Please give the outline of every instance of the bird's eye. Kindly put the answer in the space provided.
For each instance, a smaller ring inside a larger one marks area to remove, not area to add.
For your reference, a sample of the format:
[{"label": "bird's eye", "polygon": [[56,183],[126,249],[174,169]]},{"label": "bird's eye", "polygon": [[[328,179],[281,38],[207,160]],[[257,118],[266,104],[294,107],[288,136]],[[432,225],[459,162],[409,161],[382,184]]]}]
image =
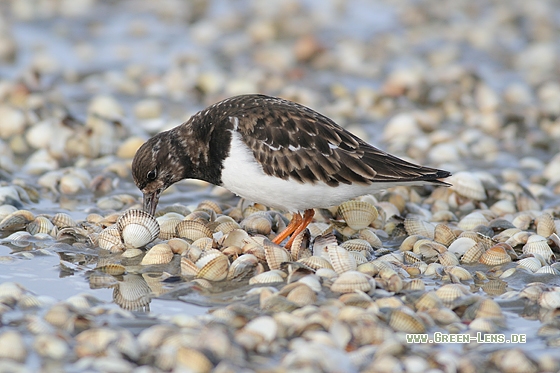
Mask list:
[{"label": "bird's eye", "polygon": [[151,181],[156,179],[157,175],[157,170],[154,169],[154,170],[149,171],[147,175],[148,180],[150,180]]}]

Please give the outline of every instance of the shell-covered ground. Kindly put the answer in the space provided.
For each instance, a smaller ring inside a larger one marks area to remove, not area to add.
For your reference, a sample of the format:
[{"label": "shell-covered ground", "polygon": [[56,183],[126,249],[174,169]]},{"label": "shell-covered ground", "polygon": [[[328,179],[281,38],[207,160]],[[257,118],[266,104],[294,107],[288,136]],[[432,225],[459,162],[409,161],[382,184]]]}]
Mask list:
[{"label": "shell-covered ground", "polygon": [[[363,1],[249,1],[203,0],[187,1],[16,0],[0,2],[0,318],[0,372],[240,372],[244,371],[367,372],[557,372],[560,368],[560,230],[560,7],[556,1],[409,0]],[[197,181],[181,181],[162,196],[155,218],[141,211],[141,195],[132,182],[129,165],[136,150],[151,135],[179,124],[199,110],[230,95],[258,92],[280,96],[312,107],[378,147],[415,162],[452,171],[451,187],[395,188],[316,212],[314,223],[296,239],[290,251],[270,241],[289,221],[291,215],[240,199],[225,190]],[[432,342],[406,339],[426,334]]]}]

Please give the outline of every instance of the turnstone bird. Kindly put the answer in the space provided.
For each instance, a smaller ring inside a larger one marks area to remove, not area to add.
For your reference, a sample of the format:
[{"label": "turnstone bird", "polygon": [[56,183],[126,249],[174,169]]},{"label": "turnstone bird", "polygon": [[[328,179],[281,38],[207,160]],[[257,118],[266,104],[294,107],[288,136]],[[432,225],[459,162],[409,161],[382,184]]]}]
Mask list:
[{"label": "turnstone bird", "polygon": [[154,215],[161,192],[181,179],[200,179],[225,188],[251,201],[293,213],[292,221],[273,241],[279,244],[290,235],[293,235],[285,246],[290,248],[292,239],[307,227],[314,215],[314,209],[335,206],[347,200],[396,185],[419,185],[423,184],[450,185],[438,179],[451,175],[447,171],[416,165],[373,147],[341,127],[327,117],[307,107],[284,99],[258,94],[251,94],[232,97],[214,104],[192,116],[188,121],[172,129],[155,135],[139,148],[132,163],[132,172],[135,183],[143,194],[143,208]]}]

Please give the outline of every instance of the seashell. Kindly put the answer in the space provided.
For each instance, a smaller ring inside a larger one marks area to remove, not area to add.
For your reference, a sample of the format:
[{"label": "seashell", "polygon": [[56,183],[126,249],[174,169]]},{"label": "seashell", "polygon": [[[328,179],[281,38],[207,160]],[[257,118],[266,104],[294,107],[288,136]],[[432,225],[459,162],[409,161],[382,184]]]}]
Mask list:
[{"label": "seashell", "polygon": [[144,246],[153,241],[158,236],[160,228],[155,218],[145,211],[130,209],[117,219],[116,224],[117,227],[121,233],[124,245],[128,248],[139,248]]},{"label": "seashell", "polygon": [[458,266],[454,266],[450,268],[445,268],[445,271],[451,275],[456,277],[459,281],[466,281],[474,279],[472,275],[469,271],[462,267]]},{"label": "seashell", "polygon": [[272,223],[270,217],[260,212],[257,212],[250,215],[241,221],[241,227],[246,230],[250,234],[256,234],[269,235],[272,230]]},{"label": "seashell", "polygon": [[77,226],[77,224],[75,220],[69,215],[65,213],[57,213],[51,218],[51,222],[56,226],[59,228],[73,227]]},{"label": "seashell", "polygon": [[317,299],[317,294],[308,286],[302,283],[290,291],[286,297],[290,301],[302,307],[307,305],[311,305],[315,303]]},{"label": "seashell", "polygon": [[413,247],[413,253],[420,255],[424,258],[430,258],[435,257],[440,254],[447,251],[447,248],[443,245],[434,241],[427,239],[421,239],[416,242]]},{"label": "seashell", "polygon": [[247,232],[242,229],[234,229],[227,233],[227,234],[221,243],[223,247],[235,246],[240,247],[242,247],[246,244],[245,240],[249,238],[249,236]]},{"label": "seashell", "polygon": [[212,231],[202,223],[198,221],[190,220],[182,220],[176,227],[176,233],[177,237],[182,238],[193,241],[195,241],[198,239],[206,237],[212,237]]},{"label": "seashell", "polygon": [[120,276],[126,273],[126,267],[120,264],[114,263],[110,263],[105,265],[97,267],[96,270],[107,274],[113,276]]},{"label": "seashell", "polygon": [[168,240],[175,237],[177,231],[176,230],[177,225],[183,220],[179,214],[171,213],[166,214],[156,218],[157,221],[160,227],[160,231],[158,237],[163,240]]},{"label": "seashell", "polygon": [[528,195],[524,193],[523,193],[516,197],[516,203],[518,211],[540,211],[541,207],[539,203],[533,197]]},{"label": "seashell", "polygon": [[298,262],[303,264],[315,270],[324,269],[333,270],[333,267],[329,261],[321,257],[317,256],[310,256],[310,257],[298,260]]},{"label": "seashell", "polygon": [[[230,221],[225,221],[221,222],[214,228],[214,232],[220,232],[224,234],[224,235],[228,235],[228,234],[233,231],[238,230],[244,231],[240,229],[242,227],[237,222],[230,218],[232,220]],[[228,216],[223,216],[226,217]]]},{"label": "seashell", "polygon": [[517,263],[519,267],[521,267],[530,271],[534,273],[539,270],[542,266],[540,260],[534,257],[528,257],[526,258],[520,259]]},{"label": "seashell", "polygon": [[477,242],[471,238],[467,237],[462,237],[458,238],[448,246],[448,251],[460,256],[464,255],[467,251],[477,244]]},{"label": "seashell", "polygon": [[164,243],[159,243],[161,244],[154,245],[146,254],[142,260],[140,264],[143,265],[149,265],[166,264],[170,262],[173,258],[173,252],[170,246]]},{"label": "seashell", "polygon": [[270,269],[276,270],[280,269],[282,263],[291,261],[291,254],[284,248],[280,246],[275,244],[268,240],[264,240],[264,250],[267,263]]},{"label": "seashell", "polygon": [[201,249],[202,251],[206,251],[214,248],[214,242],[213,238],[207,237],[201,237],[191,243],[191,247],[197,247]]},{"label": "seashell", "polygon": [[488,298],[484,298],[467,307],[463,315],[463,320],[473,320],[479,318],[504,319],[504,316],[500,307],[498,303],[492,299]]},{"label": "seashell", "polygon": [[532,214],[527,212],[525,212],[518,214],[512,221],[513,226],[522,230],[528,230],[531,225],[533,224],[534,220],[534,218]]},{"label": "seashell", "polygon": [[399,248],[400,251],[412,251],[414,247],[415,244],[420,240],[429,240],[427,237],[419,235],[409,235],[404,239]]},{"label": "seashell", "polygon": [[349,251],[353,251],[362,253],[366,258],[370,258],[373,254],[374,250],[372,246],[370,245],[368,241],[361,239],[351,239],[342,243],[340,246],[344,248]]},{"label": "seashell", "polygon": [[541,255],[545,260],[550,261],[551,258],[554,258],[554,254],[549,246],[545,237],[536,234],[529,236],[526,243],[523,247],[523,254],[534,254]]},{"label": "seashell", "polygon": [[430,291],[423,294],[414,301],[414,306],[417,311],[427,311],[433,309],[438,309],[443,307],[443,303],[439,296],[434,291]]},{"label": "seashell", "polygon": [[464,289],[461,285],[457,284],[446,284],[437,289],[435,293],[442,301],[445,306],[449,308],[454,304],[456,300],[468,294],[468,291]]},{"label": "seashell", "polygon": [[548,237],[554,233],[556,233],[556,225],[553,218],[551,214],[547,213],[543,213],[535,220],[536,228],[536,234],[544,237]]},{"label": "seashell", "polygon": [[327,253],[331,264],[333,269],[339,274],[341,274],[347,271],[355,271],[357,267],[356,259],[345,249],[339,246],[332,245],[334,246],[327,246]]},{"label": "seashell", "polygon": [[480,201],[486,200],[486,192],[484,187],[480,179],[474,174],[470,172],[462,171],[453,174],[453,175],[446,179],[451,185],[450,189],[460,195],[469,199]]},{"label": "seashell", "polygon": [[212,281],[222,281],[227,277],[229,269],[229,260],[227,256],[219,252],[215,255],[217,256],[209,255],[207,256],[212,258],[206,262],[205,258],[203,257],[196,262],[196,264],[200,269],[196,275],[196,277]]},{"label": "seashell", "polygon": [[173,238],[168,240],[167,244],[171,247],[172,252],[175,254],[182,254],[188,251],[190,247],[189,243],[186,241],[182,239],[178,238]]},{"label": "seashell", "polygon": [[46,233],[48,234],[52,232],[54,227],[55,227],[53,223],[47,218],[43,216],[38,216],[32,221],[28,223],[27,228],[26,228],[29,233],[33,235],[40,233]]},{"label": "seashell", "polygon": [[359,290],[365,292],[369,292],[372,288],[372,284],[370,281],[370,277],[362,273],[357,271],[350,270],[343,273],[339,274],[338,278],[335,279],[330,288],[332,292],[345,293],[350,293]]},{"label": "seashell", "polygon": [[310,240],[311,238],[308,230],[304,230],[295,237],[290,250],[292,260],[297,261],[304,258],[314,255],[309,247]]},{"label": "seashell", "polygon": [[418,278],[416,278],[406,282],[403,286],[403,290],[418,291],[425,291],[425,285],[423,280]]},{"label": "seashell", "polygon": [[124,247],[119,229],[114,225],[105,229],[98,235],[97,240],[97,245],[102,249],[107,250],[113,252],[119,252],[123,251]]},{"label": "seashell", "polygon": [[467,230],[472,230],[476,227],[480,225],[488,225],[489,221],[481,212],[475,211],[463,217],[459,222],[457,226],[461,229],[466,231]]},{"label": "seashell", "polygon": [[197,209],[202,210],[210,210],[214,211],[214,213],[218,215],[223,214],[223,210],[216,202],[209,200],[203,200],[198,204]]},{"label": "seashell", "polygon": [[458,238],[450,227],[444,224],[437,224],[434,229],[434,241],[442,244],[448,247]]},{"label": "seashell", "polygon": [[407,251],[403,252],[403,263],[408,264],[417,263],[422,262],[422,256],[411,251]]},{"label": "seashell", "polygon": [[378,236],[374,231],[373,229],[368,227],[363,229],[358,232],[358,238],[366,241],[374,248],[382,248],[383,244],[381,240]]},{"label": "seashell", "polygon": [[200,270],[200,268],[193,262],[189,259],[185,257],[181,258],[181,265],[180,263],[181,271],[181,275],[183,276],[192,277],[197,276]]},{"label": "seashell", "polygon": [[435,228],[433,224],[417,218],[411,218],[409,217],[405,219],[404,224],[406,232],[410,235],[420,235],[432,239],[434,238]]},{"label": "seashell", "polygon": [[405,307],[404,309],[395,309],[391,311],[388,319],[388,323],[390,327],[397,331],[408,333],[426,333],[426,327],[420,318],[415,314],[408,311],[407,312]]},{"label": "seashell", "polygon": [[482,245],[478,243],[475,243],[475,245],[470,247],[462,256],[460,260],[460,263],[464,264],[468,264],[477,263],[482,255],[485,251]]},{"label": "seashell", "polygon": [[478,261],[483,264],[494,266],[503,264],[511,262],[512,260],[505,248],[499,245],[496,245],[485,251],[480,257]]},{"label": "seashell", "polygon": [[254,255],[250,254],[245,254],[240,256],[230,264],[227,276],[227,280],[239,280],[243,279],[247,277],[252,277],[254,274],[258,263],[258,259]]},{"label": "seashell", "polygon": [[542,307],[546,309],[554,310],[560,308],[560,291],[545,291],[541,293],[538,299],[538,303],[540,307]]},{"label": "seashell", "polygon": [[14,361],[24,363],[27,357],[28,352],[22,335],[19,331],[13,330],[6,330],[0,334],[0,359],[5,360],[4,364],[9,365],[6,361]]},{"label": "seashell", "polygon": [[365,293],[361,291],[357,291],[352,293],[345,293],[341,295],[338,299],[347,306],[359,307],[365,309],[373,304],[371,297]]},{"label": "seashell", "polygon": [[280,270],[270,270],[272,271],[267,271],[259,274],[253,277],[249,281],[249,285],[260,284],[266,284],[284,282],[285,273]]},{"label": "seashell", "polygon": [[378,210],[369,202],[352,200],[342,203],[338,208],[338,214],[342,216],[347,225],[354,230],[358,231],[367,227],[378,218]]},{"label": "seashell", "polygon": [[32,212],[25,210],[18,210],[10,214],[0,221],[0,231],[11,231],[9,232],[18,231],[24,229],[28,223],[34,220],[36,218]]},{"label": "seashell", "polygon": [[527,356],[525,352],[519,348],[512,348],[501,350],[491,353],[488,360],[498,371],[506,373],[535,373],[539,372],[539,368],[536,362],[535,362]]},{"label": "seashell", "polygon": [[547,265],[543,266],[534,273],[541,274],[549,274],[556,275],[560,274],[560,272],[555,268],[551,266]]},{"label": "seashell", "polygon": [[197,221],[205,225],[210,222],[215,220],[216,216],[215,212],[212,210],[195,210],[185,216],[184,220],[193,221]]},{"label": "seashell", "polygon": [[459,261],[454,253],[447,251],[437,255],[439,263],[443,265],[444,266],[455,266],[459,265]]}]

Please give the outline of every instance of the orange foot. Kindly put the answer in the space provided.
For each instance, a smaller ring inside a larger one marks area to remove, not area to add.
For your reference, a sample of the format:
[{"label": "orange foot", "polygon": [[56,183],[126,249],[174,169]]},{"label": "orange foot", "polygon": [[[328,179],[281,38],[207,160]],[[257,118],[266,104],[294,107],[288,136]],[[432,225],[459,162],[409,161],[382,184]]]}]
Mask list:
[{"label": "orange foot", "polygon": [[292,218],[288,226],[280,233],[274,238],[273,243],[279,244],[286,238],[291,235],[292,235],[288,241],[285,246],[286,249],[290,249],[294,239],[300,233],[309,225],[313,218],[314,214],[314,209],[309,209],[305,210],[303,218],[300,213],[295,213]]}]

